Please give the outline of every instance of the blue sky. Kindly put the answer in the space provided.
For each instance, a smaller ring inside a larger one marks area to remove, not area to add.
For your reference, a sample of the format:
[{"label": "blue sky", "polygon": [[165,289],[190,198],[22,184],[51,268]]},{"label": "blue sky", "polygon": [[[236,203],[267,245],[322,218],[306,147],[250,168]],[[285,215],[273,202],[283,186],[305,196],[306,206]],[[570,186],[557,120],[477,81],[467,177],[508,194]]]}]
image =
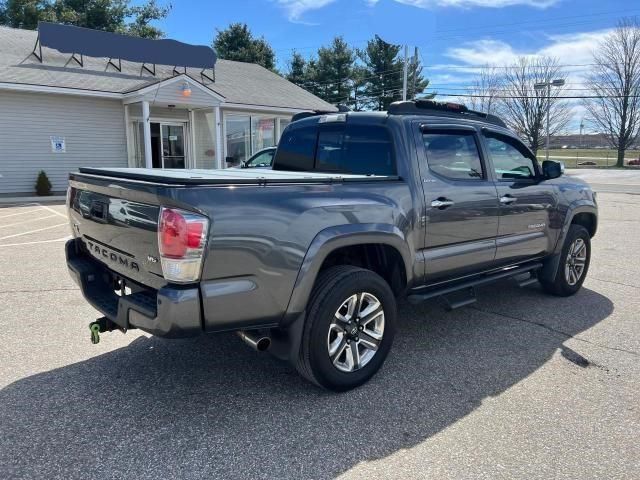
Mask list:
[{"label": "blue sky", "polygon": [[[462,93],[482,64],[507,65],[519,55],[547,55],[557,57],[563,65],[589,64],[593,47],[622,16],[640,15],[640,2],[628,0],[611,0],[607,2],[592,0],[247,0],[243,1],[209,0],[174,0],[171,14],[161,25],[168,37],[191,43],[210,44],[216,28],[223,28],[232,22],[246,22],[254,34],[265,37],[276,51],[278,67],[285,71],[293,48],[305,55],[312,55],[319,46],[329,43],[334,36],[341,35],[353,46],[362,47],[375,33],[390,41],[419,47],[426,74],[433,88],[441,93]],[[579,88],[586,67],[567,67],[567,77],[573,88]]]}]

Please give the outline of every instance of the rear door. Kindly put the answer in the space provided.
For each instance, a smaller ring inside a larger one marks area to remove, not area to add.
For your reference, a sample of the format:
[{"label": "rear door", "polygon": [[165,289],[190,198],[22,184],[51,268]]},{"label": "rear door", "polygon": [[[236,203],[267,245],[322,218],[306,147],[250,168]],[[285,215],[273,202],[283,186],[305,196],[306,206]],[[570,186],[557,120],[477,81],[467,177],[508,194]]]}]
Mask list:
[{"label": "rear door", "polygon": [[487,170],[480,146],[477,129],[470,126],[420,125],[418,140],[418,157],[426,204],[425,227],[425,278],[429,283],[477,272],[493,265],[496,249],[495,239],[498,229],[498,203],[496,187]]},{"label": "rear door", "polygon": [[530,150],[518,139],[490,129],[483,129],[483,141],[485,150],[495,176],[500,208],[496,261],[505,264],[512,263],[544,255],[552,250],[555,240],[550,233],[550,223],[557,208],[557,199],[554,189],[543,181],[538,161]]}]

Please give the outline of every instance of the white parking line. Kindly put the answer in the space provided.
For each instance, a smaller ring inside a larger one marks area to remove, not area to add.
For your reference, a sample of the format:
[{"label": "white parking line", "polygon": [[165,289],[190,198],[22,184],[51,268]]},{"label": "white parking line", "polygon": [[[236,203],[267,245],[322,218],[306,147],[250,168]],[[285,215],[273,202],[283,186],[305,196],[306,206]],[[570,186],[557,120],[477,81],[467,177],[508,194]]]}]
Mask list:
[{"label": "white parking line", "polygon": [[63,224],[58,224],[38,229],[20,233],[6,236],[2,237],[0,237],[0,240],[3,240],[16,237],[38,232],[52,229],[60,226],[69,225],[66,223],[61,223]]},{"label": "white parking line", "polygon": [[35,204],[37,205],[44,209],[45,209],[57,215],[66,219],[68,218],[67,215],[57,211],[52,208],[49,207],[41,204]]},{"label": "white parking line", "polygon": [[41,244],[58,242],[62,242],[70,239],[71,237],[70,235],[65,237],[57,239],[50,240],[36,241],[19,243],[7,244],[0,244],[0,248],[5,247],[10,247],[28,245]]},{"label": "white parking line", "polygon": [[31,219],[21,222],[10,224],[4,225],[0,225],[0,228],[9,227],[23,224],[41,220],[50,218],[55,217],[57,216],[55,215],[47,215],[47,216]]},{"label": "white parking line", "polygon": [[40,211],[39,209],[35,209],[33,210],[29,210],[11,214],[0,216],[0,219],[15,216],[22,215],[30,213],[34,213]]}]

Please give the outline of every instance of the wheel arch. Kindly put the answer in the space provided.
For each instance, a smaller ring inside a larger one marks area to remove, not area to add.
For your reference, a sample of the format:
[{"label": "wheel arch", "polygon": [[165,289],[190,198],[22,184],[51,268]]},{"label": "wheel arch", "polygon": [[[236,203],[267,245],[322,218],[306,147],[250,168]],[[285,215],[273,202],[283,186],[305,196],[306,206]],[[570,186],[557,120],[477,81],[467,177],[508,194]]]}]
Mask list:
[{"label": "wheel arch", "polygon": [[562,249],[571,225],[576,224],[584,226],[589,232],[590,236],[593,237],[597,230],[597,209],[596,205],[590,202],[582,201],[570,205],[554,251],[545,261],[544,265],[539,274],[541,278],[549,280],[554,278],[559,267]]},{"label": "wheel arch", "polygon": [[[323,268],[342,263],[336,263],[339,257],[346,258],[351,254],[351,262],[345,263],[357,266],[364,266],[377,265],[378,273],[389,282],[396,293],[411,281],[412,265],[410,250],[404,235],[396,226],[385,224],[351,224],[328,228],[318,233],[310,245],[298,273],[293,289],[287,310],[287,317],[291,317],[304,311],[313,286],[318,275]],[[384,262],[379,263],[368,261],[359,264],[353,260],[356,253],[364,255],[381,255]],[[386,265],[391,261],[393,266],[398,265],[399,272],[386,274],[379,268]],[[394,280],[388,275],[395,275],[400,284],[393,285]]]}]

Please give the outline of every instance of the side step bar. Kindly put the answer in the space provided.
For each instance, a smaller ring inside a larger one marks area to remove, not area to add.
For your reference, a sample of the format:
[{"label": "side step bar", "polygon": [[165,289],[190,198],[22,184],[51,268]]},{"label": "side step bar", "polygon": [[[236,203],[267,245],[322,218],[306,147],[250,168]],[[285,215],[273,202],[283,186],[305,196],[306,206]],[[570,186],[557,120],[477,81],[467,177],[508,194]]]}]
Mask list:
[{"label": "side step bar", "polygon": [[[542,267],[542,263],[533,263],[526,265],[502,270],[473,279],[461,282],[457,284],[446,287],[434,289],[424,293],[416,293],[408,295],[407,299],[411,304],[416,304],[429,299],[437,297],[443,297],[448,309],[458,308],[475,302],[475,287],[486,284],[492,283],[500,279],[514,277],[526,273],[530,273],[531,277],[518,283],[522,287],[534,283],[537,279],[534,272]],[[447,300],[446,295],[466,290],[470,293],[467,297],[456,301],[451,301]]]}]

